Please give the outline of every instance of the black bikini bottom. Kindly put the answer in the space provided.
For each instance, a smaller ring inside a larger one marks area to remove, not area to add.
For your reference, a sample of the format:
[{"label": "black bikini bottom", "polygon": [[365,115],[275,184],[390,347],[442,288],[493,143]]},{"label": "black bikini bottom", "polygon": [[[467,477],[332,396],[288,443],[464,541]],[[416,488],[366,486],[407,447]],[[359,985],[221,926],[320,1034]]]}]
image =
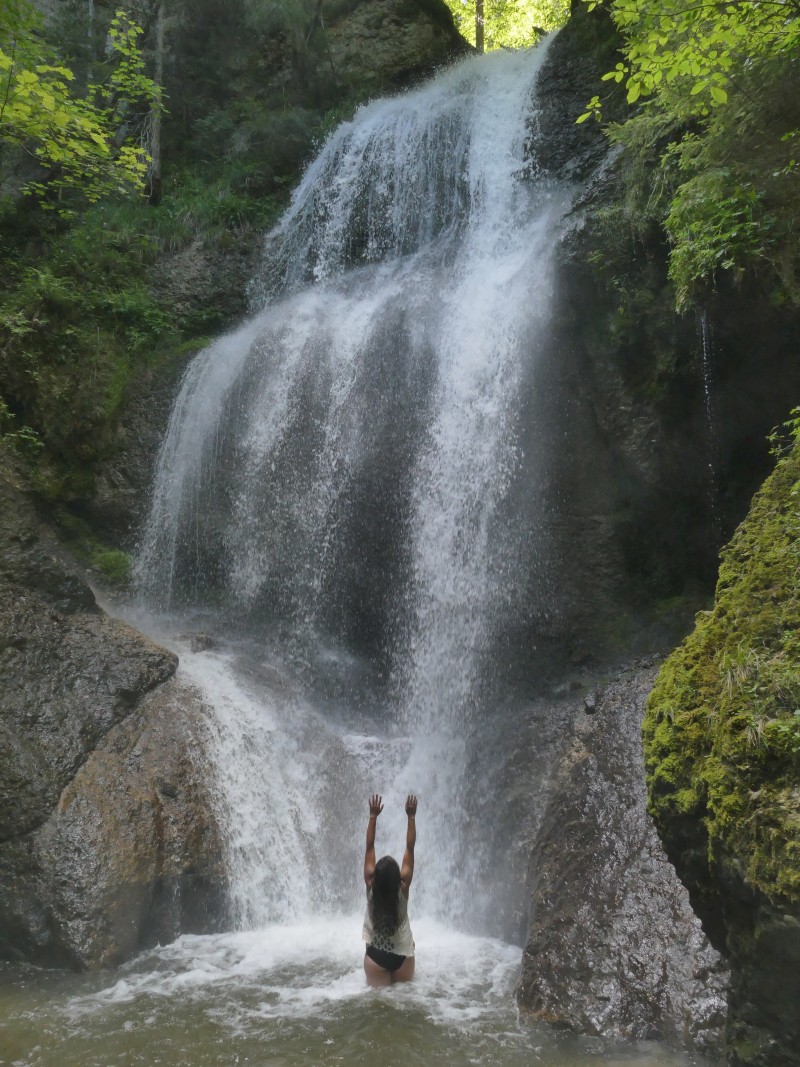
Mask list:
[{"label": "black bikini bottom", "polygon": [[379,949],[370,944],[366,945],[366,955],[371,959],[379,966],[388,971],[393,972],[399,969],[403,964],[407,958],[406,956]]}]

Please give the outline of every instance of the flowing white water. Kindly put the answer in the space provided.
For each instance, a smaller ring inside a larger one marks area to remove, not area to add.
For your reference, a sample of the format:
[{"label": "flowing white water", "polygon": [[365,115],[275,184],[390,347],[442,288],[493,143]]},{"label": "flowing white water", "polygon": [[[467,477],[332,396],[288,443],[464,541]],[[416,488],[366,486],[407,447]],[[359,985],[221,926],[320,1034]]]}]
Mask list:
[{"label": "flowing white water", "polygon": [[713,531],[718,544],[722,538],[721,527],[719,477],[719,444],[716,411],[715,384],[715,349],[713,325],[706,310],[702,310],[698,318],[705,427],[706,435],[709,509]]},{"label": "flowing white water", "polygon": [[[436,867],[422,863],[415,891],[415,910],[478,932],[488,903],[486,842],[492,814],[467,786],[468,767],[482,745],[480,719],[487,713],[487,662],[498,625],[513,608],[515,583],[530,586],[522,547],[531,536],[509,498],[511,480],[535,467],[517,445],[517,423],[538,351],[546,341],[552,254],[571,192],[541,177],[537,157],[535,81],[546,50],[470,59],[418,91],[367,106],[335,133],[306,174],[284,218],[267,240],[263,275],[254,287],[264,306],[248,324],[200,354],[188,371],[162,448],[138,574],[146,602],[172,612],[212,605],[251,642],[246,650],[183,656],[183,669],[216,710],[210,727],[222,821],[227,827],[232,906],[238,925],[247,927],[355,903],[342,855],[359,856],[365,796],[376,788],[387,796],[378,849],[402,850],[404,793],[421,795],[420,823],[437,843]],[[348,888],[333,889],[320,870],[340,872]]]}]

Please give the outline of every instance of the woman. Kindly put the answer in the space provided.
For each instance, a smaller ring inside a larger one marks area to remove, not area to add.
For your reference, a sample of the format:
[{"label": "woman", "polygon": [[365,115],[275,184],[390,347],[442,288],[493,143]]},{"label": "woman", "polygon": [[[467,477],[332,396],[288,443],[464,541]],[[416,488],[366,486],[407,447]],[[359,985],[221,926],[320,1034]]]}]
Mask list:
[{"label": "woman", "polygon": [[415,818],[417,806],[417,796],[408,795],[405,807],[407,818],[406,847],[401,868],[392,856],[384,856],[376,864],[374,847],[377,819],[383,809],[382,797],[376,794],[370,797],[364,868],[364,875],[367,891],[367,905],[362,935],[366,943],[364,966],[367,982],[371,986],[386,986],[398,981],[410,981],[414,973],[414,943],[407,912],[407,903],[414,870],[414,852],[416,837]]}]

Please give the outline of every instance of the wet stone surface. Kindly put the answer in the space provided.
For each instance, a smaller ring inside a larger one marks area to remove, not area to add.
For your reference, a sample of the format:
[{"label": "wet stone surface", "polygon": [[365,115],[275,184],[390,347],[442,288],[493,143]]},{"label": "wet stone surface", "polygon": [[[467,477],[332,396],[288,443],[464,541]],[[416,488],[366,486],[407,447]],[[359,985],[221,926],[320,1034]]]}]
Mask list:
[{"label": "wet stone surface", "polygon": [[713,1055],[718,1051],[726,1010],[726,968],[720,956],[711,948],[690,905],[688,895],[664,853],[646,809],[640,727],[644,704],[658,667],[651,663],[638,665],[596,692],[593,714],[578,699],[564,749],[554,771],[532,859],[530,883],[530,923],[517,995],[520,1004],[539,1018],[577,1033],[640,1039],[660,1038],[673,1046]]}]

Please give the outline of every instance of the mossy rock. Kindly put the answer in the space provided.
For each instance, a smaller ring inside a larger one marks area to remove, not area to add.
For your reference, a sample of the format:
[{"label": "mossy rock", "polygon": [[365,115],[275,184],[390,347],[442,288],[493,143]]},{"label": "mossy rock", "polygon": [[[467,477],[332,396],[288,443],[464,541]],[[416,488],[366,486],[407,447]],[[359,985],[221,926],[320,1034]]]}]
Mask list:
[{"label": "mossy rock", "polygon": [[650,810],[667,849],[714,943],[730,957],[732,976],[727,1045],[731,1064],[771,1067],[800,1064],[800,868],[800,442],[781,461],[755,497],[750,512],[723,553],[713,611],[699,613],[694,631],[664,664],[648,702],[644,732]]},{"label": "mossy rock", "polygon": [[723,553],[713,611],[699,614],[695,630],[664,665],[649,701],[644,728],[651,814],[668,838],[675,820],[692,819],[706,840],[709,869],[712,877],[719,862],[735,863],[749,887],[772,901],[800,902],[800,581],[800,448],[799,444],[781,462],[755,498],[749,515]]}]

